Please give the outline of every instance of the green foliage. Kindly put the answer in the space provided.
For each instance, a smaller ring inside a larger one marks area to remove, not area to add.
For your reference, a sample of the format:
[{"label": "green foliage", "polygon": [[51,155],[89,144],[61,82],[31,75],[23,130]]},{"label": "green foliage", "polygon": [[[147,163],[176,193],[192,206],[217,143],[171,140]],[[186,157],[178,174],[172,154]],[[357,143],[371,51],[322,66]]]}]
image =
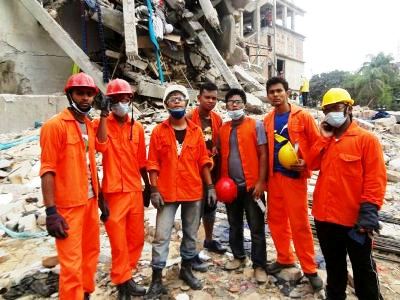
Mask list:
[{"label": "green foliage", "polygon": [[343,83],[347,81],[349,77],[352,76],[350,72],[336,70],[328,73],[323,73],[313,76],[310,81],[310,96],[313,100],[318,102],[322,100],[322,96],[324,95],[326,91],[333,87],[344,87]]},{"label": "green foliage", "polygon": [[400,71],[398,66],[393,63],[393,56],[380,53],[375,56],[370,56],[368,61],[363,64],[359,71],[353,74],[348,72],[340,71],[336,70],[328,73],[323,73],[312,77],[310,81],[310,94],[312,98],[320,100],[325,92],[330,88],[335,87],[342,87],[347,89],[355,100],[358,105],[374,107],[384,106],[388,109],[400,109]]}]

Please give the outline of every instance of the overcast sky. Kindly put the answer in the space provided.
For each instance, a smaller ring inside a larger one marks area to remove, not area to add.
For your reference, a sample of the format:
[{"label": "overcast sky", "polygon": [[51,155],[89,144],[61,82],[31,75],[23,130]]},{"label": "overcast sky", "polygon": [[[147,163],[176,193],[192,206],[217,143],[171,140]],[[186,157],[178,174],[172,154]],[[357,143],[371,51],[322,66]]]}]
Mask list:
[{"label": "overcast sky", "polygon": [[396,61],[400,61],[400,0],[300,0],[293,1],[307,11],[304,17],[296,20],[296,29],[306,36],[304,47],[304,58],[306,62],[306,74],[309,78],[313,74],[335,70],[356,71],[367,59],[367,55],[371,54],[375,55],[381,51],[387,54],[391,54],[395,57]]}]

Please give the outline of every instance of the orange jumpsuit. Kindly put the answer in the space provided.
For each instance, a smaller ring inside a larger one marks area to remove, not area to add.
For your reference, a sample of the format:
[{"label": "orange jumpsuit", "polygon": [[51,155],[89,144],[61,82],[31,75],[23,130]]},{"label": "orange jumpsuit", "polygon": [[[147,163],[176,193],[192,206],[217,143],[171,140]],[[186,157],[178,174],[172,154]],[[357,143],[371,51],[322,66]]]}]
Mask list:
[{"label": "orange jumpsuit", "polygon": [[195,201],[203,199],[203,185],[201,176],[202,170],[205,165],[211,165],[211,160],[208,156],[206,147],[201,129],[191,121],[187,119],[186,135],[180,155],[178,156],[176,148],[176,140],[174,131],[168,119],[154,127],[151,137],[147,166],[148,171],[154,170],[158,172],[158,189],[165,202],[188,201]]},{"label": "orange jumpsuit", "polygon": [[[363,202],[370,202],[376,205],[380,208],[382,205],[387,181],[386,174],[386,169],[383,157],[381,145],[376,137],[371,133],[361,128],[353,122],[347,130],[338,140],[320,137],[313,146],[309,154],[310,167],[314,169],[321,169],[314,192],[313,210],[313,214],[316,220],[326,222],[352,227],[357,221],[360,205]],[[339,190],[341,197],[337,197]]]},{"label": "orange jumpsuit", "polygon": [[[218,144],[217,143],[218,135],[219,130],[222,125],[222,119],[216,112],[212,111],[211,110],[210,114],[212,129],[212,140],[214,145]],[[191,116],[191,120],[197,125],[201,128],[202,126],[200,117],[199,112],[199,108],[196,108],[192,111]],[[208,154],[211,156],[211,153]]]},{"label": "orange jumpsuit", "polygon": [[[135,121],[132,128],[132,140],[130,140],[130,117],[121,127],[112,114],[107,119],[107,139],[105,143],[96,142],[96,149],[103,154],[103,171],[102,190],[110,210],[110,215],[105,225],[110,241],[112,253],[111,281],[117,285],[123,283],[132,277],[132,271],[136,266],[141,254],[144,243],[144,210],[142,194],[142,187],[140,169],[146,167],[146,153],[144,133],[143,127],[139,122]],[[95,128],[98,128],[99,120],[94,121]]]},{"label": "orange jumpsuit", "polygon": [[[95,135],[90,121],[85,119],[89,144],[85,145],[78,123],[69,110],[65,109],[45,123],[42,128],[40,136],[41,154],[41,162],[40,177],[49,171],[55,174],[55,205],[59,214],[64,217],[69,227],[67,239],[56,239],[56,246],[61,269],[59,281],[59,298],[68,300],[73,299],[83,299],[84,292],[92,293],[95,288],[95,276],[99,253],[99,224],[97,196],[98,192],[98,184],[95,157]],[[86,151],[88,151],[90,166],[90,174],[94,198],[88,199],[89,179],[87,168]]]},{"label": "orange jumpsuit", "polygon": [[[314,259],[314,248],[313,239],[308,217],[307,188],[307,178],[311,173],[307,170],[300,174],[300,178],[294,179],[273,171],[274,163],[274,125],[275,109],[264,118],[268,142],[269,164],[268,191],[268,204],[267,221],[277,252],[277,262],[283,264],[291,264],[295,262],[295,257],[291,245],[292,238],[299,261],[304,272],[310,274],[316,272],[316,265]],[[297,106],[292,104],[288,122],[288,130],[291,144],[298,143],[299,147],[298,155],[308,163],[308,155],[310,148],[315,140],[319,137],[319,132],[312,116]]]}]

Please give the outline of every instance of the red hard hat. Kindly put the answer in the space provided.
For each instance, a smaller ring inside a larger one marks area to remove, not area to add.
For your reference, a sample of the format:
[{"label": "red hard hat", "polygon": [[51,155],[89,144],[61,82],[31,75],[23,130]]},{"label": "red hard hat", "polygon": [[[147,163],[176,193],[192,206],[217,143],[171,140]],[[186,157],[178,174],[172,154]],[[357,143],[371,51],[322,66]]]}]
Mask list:
[{"label": "red hard hat", "polygon": [[71,88],[78,87],[84,87],[94,89],[97,94],[99,91],[98,87],[96,86],[92,77],[84,73],[79,73],[71,76],[69,77],[63,91],[68,92]]},{"label": "red hard hat", "polygon": [[117,79],[110,81],[107,86],[106,96],[110,96],[118,94],[133,94],[132,88],[128,82],[122,79]]},{"label": "red hard hat", "polygon": [[232,203],[235,200],[237,196],[237,186],[236,184],[231,178],[227,177],[223,177],[218,180],[218,181],[215,186],[216,193],[217,195],[217,199],[222,202],[228,204]]}]

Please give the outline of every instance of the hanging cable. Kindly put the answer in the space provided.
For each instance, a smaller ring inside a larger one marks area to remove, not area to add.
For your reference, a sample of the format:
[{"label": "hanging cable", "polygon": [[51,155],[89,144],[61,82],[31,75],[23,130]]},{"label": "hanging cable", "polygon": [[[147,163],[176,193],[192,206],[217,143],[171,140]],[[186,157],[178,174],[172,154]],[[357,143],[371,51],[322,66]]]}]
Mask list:
[{"label": "hanging cable", "polygon": [[101,55],[103,66],[103,82],[106,83],[109,81],[109,73],[107,59],[105,52],[106,52],[106,48],[104,32],[104,28],[102,18],[101,8],[98,0],[95,1],[96,12],[98,16],[98,30],[100,41],[101,51]]}]

